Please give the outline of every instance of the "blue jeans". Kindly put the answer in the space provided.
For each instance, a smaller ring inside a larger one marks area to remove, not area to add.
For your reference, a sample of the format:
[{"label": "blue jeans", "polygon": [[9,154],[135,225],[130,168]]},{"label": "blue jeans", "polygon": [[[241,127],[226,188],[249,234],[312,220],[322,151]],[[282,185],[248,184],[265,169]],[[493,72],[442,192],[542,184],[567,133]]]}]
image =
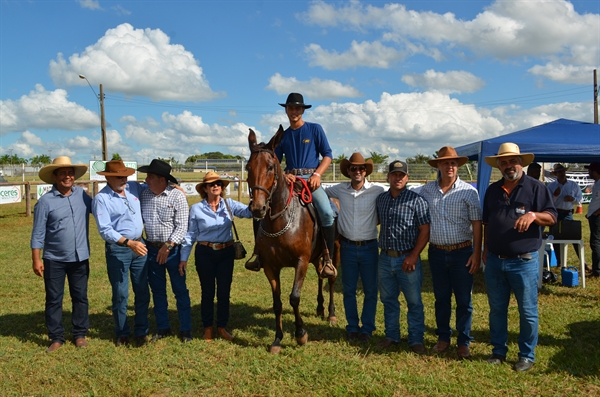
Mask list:
[{"label": "blue jeans", "polygon": [[600,215],[593,215],[588,218],[588,220],[590,231],[590,247],[592,251],[592,274],[596,276],[600,276]]},{"label": "blue jeans", "polygon": [[434,247],[430,245],[428,253],[429,263],[432,276],[433,289],[435,298],[436,332],[439,340],[449,342],[452,334],[450,324],[453,292],[456,300],[456,320],[457,344],[469,346],[472,339],[470,335],[473,309],[471,296],[474,280],[473,275],[469,273],[469,269],[465,266],[473,252],[472,246],[447,252]]},{"label": "blue jeans", "polygon": [[45,311],[45,319],[49,337],[52,342],[56,342],[65,343],[64,333],[65,329],[62,323],[62,308],[63,302],[65,277],[68,277],[69,290],[72,303],[72,335],[74,339],[86,336],[89,326],[89,309],[87,293],[89,273],[89,261],[87,260],[76,262],[61,262],[48,259],[43,259],[44,269],[43,274],[46,294]]},{"label": "blue jeans", "polygon": [[390,339],[396,342],[400,341],[400,309],[399,296],[401,291],[403,293],[407,304],[408,342],[410,346],[423,343],[425,327],[424,318],[424,309],[421,297],[421,290],[423,275],[423,271],[420,258],[418,259],[415,271],[406,274],[402,269],[402,264],[406,255],[402,255],[396,258],[390,257],[382,251],[379,256],[378,270],[379,278],[380,298],[384,306],[384,316],[385,332],[386,338]]},{"label": "blue jeans", "polygon": [[112,310],[115,323],[115,330],[117,337],[128,337],[130,334],[130,328],[127,319],[127,308],[129,288],[129,277],[131,274],[131,282],[134,294],[134,306],[135,310],[134,323],[134,336],[143,336],[148,334],[148,310],[150,298],[148,282],[148,273],[146,263],[146,256],[138,256],[129,248],[113,244],[105,243],[105,250],[108,276],[112,287]]},{"label": "blue jeans", "polygon": [[538,251],[531,253],[532,258],[528,260],[518,258],[510,259],[499,259],[495,254],[488,252],[484,274],[490,309],[489,321],[490,325],[491,343],[493,347],[492,353],[506,356],[508,351],[507,343],[508,339],[508,309],[511,291],[514,292],[517,301],[520,318],[520,330],[518,340],[519,352],[518,357],[534,361],[535,357],[534,350],[538,341],[538,290],[539,266]]},{"label": "blue jeans", "polygon": [[217,327],[226,327],[229,319],[230,307],[230,293],[232,281],[234,264],[234,250],[232,246],[216,251],[209,247],[198,244],[196,244],[195,255],[195,265],[199,277],[201,288],[201,316],[204,328],[213,327],[214,317],[214,303],[215,291],[217,298]]},{"label": "blue jeans", "polygon": [[161,265],[157,263],[156,258],[158,253],[158,249],[152,245],[148,245],[147,266],[148,264],[148,280],[152,293],[154,305],[154,312],[156,319],[157,330],[166,330],[171,328],[169,323],[167,294],[166,287],[167,283],[166,278],[166,273],[168,272],[171,284],[171,287],[176,299],[176,305],[179,318],[180,331],[191,331],[191,307],[189,293],[186,284],[186,275],[181,276],[178,269],[180,261],[180,246],[174,247],[169,254],[166,263]]},{"label": "blue jeans", "polygon": [[[346,327],[347,332],[358,332],[370,335],[375,331],[375,321],[378,293],[378,245],[376,240],[363,246],[357,246],[342,240],[341,245],[342,283],[343,283],[343,299],[345,310],[346,319],[348,324]],[[362,328],[359,325],[359,317],[356,296],[359,275],[362,282],[364,294],[364,300],[361,318]]]},{"label": "blue jeans", "polygon": [[[313,203],[317,211],[319,217],[321,221],[321,226],[324,227],[332,226],[334,223],[334,215],[333,210],[331,206],[329,198],[322,187],[320,187],[312,192]],[[300,177],[307,180],[311,175],[300,175]]]}]

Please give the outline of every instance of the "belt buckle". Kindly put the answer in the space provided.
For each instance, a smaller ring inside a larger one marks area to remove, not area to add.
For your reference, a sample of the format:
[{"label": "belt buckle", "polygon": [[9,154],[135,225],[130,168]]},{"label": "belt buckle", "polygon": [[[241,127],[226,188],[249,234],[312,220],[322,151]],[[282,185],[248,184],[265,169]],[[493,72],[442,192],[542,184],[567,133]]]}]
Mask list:
[{"label": "belt buckle", "polygon": [[217,248],[217,246],[218,244],[213,243],[211,247],[214,251],[220,250],[220,248]]},{"label": "belt buckle", "polygon": [[390,257],[397,258],[399,257],[399,252],[395,250],[386,250],[386,254]]}]

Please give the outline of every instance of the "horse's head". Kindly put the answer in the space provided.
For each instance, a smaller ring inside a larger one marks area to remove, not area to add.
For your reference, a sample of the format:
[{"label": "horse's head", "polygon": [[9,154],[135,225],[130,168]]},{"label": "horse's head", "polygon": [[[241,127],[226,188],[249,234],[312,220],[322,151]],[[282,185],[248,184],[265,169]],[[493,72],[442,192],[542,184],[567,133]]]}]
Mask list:
[{"label": "horse's head", "polygon": [[264,218],[269,209],[272,196],[279,183],[284,183],[280,165],[274,151],[281,140],[284,130],[280,124],[279,129],[275,135],[267,144],[261,143],[257,143],[255,132],[251,129],[248,137],[249,146],[251,154],[246,166],[247,174],[247,181],[251,191],[251,195],[249,207],[252,212],[254,218],[260,219]]}]

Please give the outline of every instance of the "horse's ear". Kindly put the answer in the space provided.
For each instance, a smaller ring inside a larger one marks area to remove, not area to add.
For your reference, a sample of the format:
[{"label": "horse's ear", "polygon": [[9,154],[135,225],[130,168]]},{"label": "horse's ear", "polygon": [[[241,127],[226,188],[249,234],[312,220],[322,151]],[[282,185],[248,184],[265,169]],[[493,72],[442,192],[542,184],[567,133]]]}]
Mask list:
[{"label": "horse's ear", "polygon": [[256,136],[255,132],[251,129],[249,129],[248,141],[250,150],[251,152],[253,149],[257,144]]},{"label": "horse's ear", "polygon": [[276,133],[271,139],[267,145],[268,149],[274,150],[278,146],[282,139],[284,134],[284,130],[282,126],[283,125],[280,125],[278,130]]}]

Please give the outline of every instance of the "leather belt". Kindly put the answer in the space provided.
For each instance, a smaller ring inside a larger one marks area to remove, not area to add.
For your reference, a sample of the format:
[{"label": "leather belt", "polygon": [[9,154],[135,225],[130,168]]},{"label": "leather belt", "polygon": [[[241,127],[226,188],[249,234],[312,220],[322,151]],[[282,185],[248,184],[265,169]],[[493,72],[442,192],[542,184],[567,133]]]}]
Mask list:
[{"label": "leather belt", "polygon": [[429,244],[430,246],[441,250],[448,251],[448,252],[464,248],[469,247],[473,244],[471,240],[467,241],[465,241],[457,244],[449,245],[438,245],[430,243]]},{"label": "leather belt", "polygon": [[499,259],[503,260],[508,259],[520,259],[531,260],[532,258],[532,254],[530,253],[522,253],[524,254],[512,255],[496,255]]},{"label": "leather belt", "polygon": [[[146,240],[146,244],[152,245],[153,246],[158,249],[162,248],[166,243],[167,242],[150,241]],[[173,247],[175,247],[179,245],[180,244],[173,244]]]},{"label": "leather belt", "polygon": [[370,243],[377,241],[377,239],[373,239],[360,241],[354,241],[350,240],[345,237],[341,235],[340,234],[340,239],[345,242],[352,245],[359,246],[364,246]]},{"label": "leather belt", "polygon": [[296,169],[286,170],[285,172],[286,174],[299,175],[306,175],[314,173],[316,169],[312,168],[304,168],[300,169]]},{"label": "leather belt", "polygon": [[383,249],[382,251],[386,253],[387,256],[396,258],[407,254],[411,252],[415,248],[410,248],[412,249],[404,250],[405,251],[389,250]]},{"label": "leather belt", "polygon": [[571,210],[557,209],[558,214],[559,213],[568,214],[572,214],[573,212],[572,208]]},{"label": "leather belt", "polygon": [[233,241],[229,241],[225,243],[215,243],[203,241],[199,241],[198,244],[212,248],[214,250],[221,250],[228,247],[233,245]]}]

